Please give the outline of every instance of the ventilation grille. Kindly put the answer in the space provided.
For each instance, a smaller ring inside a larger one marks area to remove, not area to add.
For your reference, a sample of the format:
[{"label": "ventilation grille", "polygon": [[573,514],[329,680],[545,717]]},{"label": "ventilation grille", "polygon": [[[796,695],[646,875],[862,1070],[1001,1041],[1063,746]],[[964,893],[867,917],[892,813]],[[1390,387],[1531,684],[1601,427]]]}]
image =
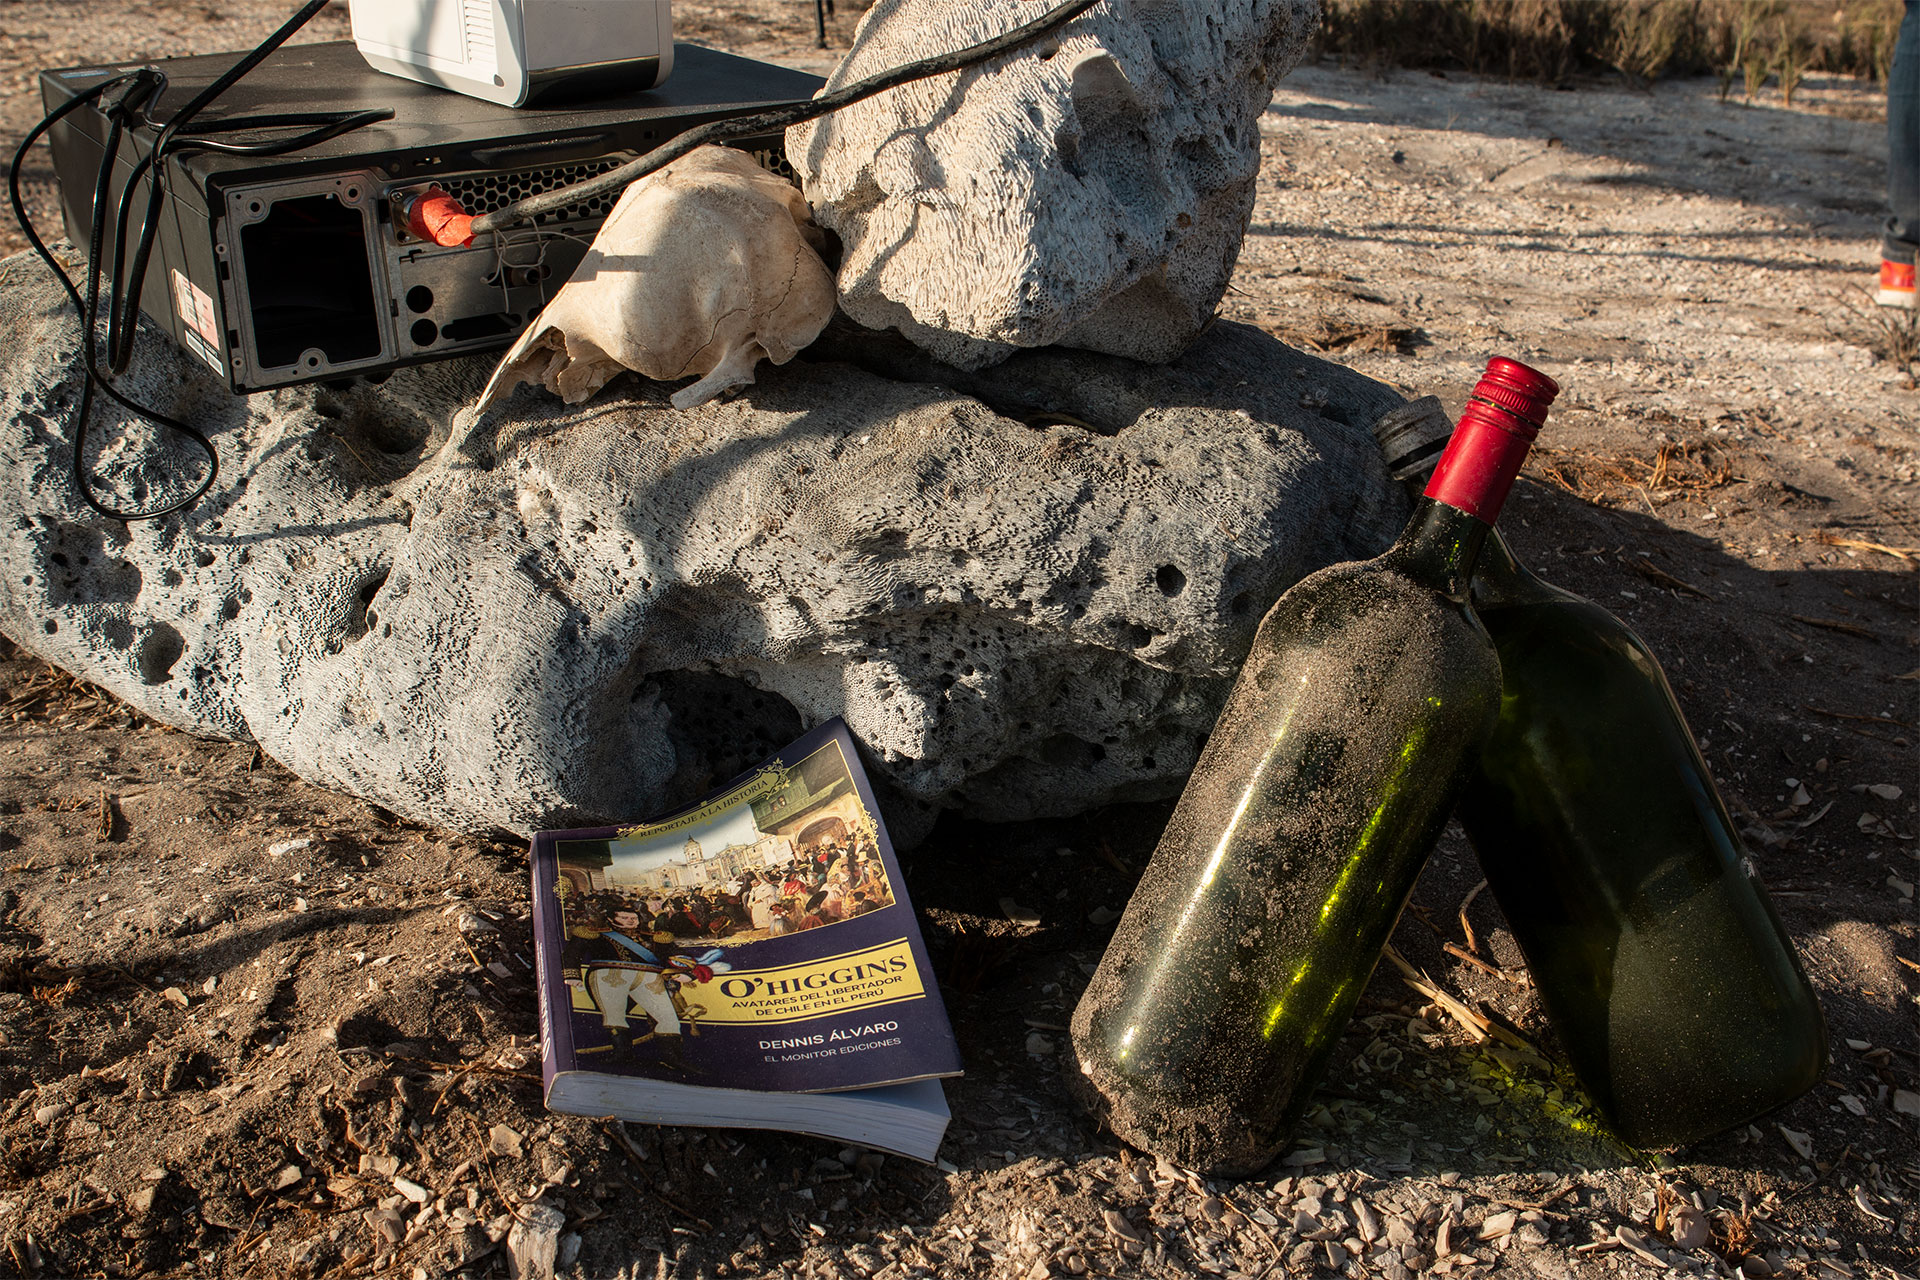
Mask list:
[{"label": "ventilation grille", "polygon": [[472,68],[491,72],[497,70],[497,59],[492,0],[465,0],[462,9],[463,31],[467,64]]},{"label": "ventilation grille", "polygon": [[761,166],[777,176],[799,185],[794,169],[786,158],[783,138],[777,135],[770,138],[757,138],[743,140],[730,144],[750,155]]},{"label": "ventilation grille", "polygon": [[[578,183],[605,173],[627,161],[622,157],[506,173],[473,175],[445,180],[441,184],[471,216],[479,217],[529,197]],[[603,220],[621,194],[617,189],[569,205],[534,220],[539,224]],[[786,160],[782,140],[778,137],[746,139],[733,144],[770,172],[789,181],[796,181],[792,167]]]},{"label": "ventilation grille", "polygon": [[[476,175],[446,180],[442,184],[467,212],[475,217],[494,212],[520,200],[581,182],[612,170],[625,161],[617,158],[507,173]],[[536,219],[540,223],[603,220],[621,193],[616,190],[589,197]]]}]

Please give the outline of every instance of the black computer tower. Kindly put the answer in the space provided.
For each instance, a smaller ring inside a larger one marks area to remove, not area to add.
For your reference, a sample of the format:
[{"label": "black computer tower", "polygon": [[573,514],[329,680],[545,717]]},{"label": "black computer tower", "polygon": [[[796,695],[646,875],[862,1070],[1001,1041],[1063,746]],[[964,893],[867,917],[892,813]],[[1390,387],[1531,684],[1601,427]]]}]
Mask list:
[{"label": "black computer tower", "polygon": [[[409,237],[397,208],[424,188],[438,184],[476,217],[524,197],[602,173],[693,126],[810,98],[822,83],[816,76],[691,45],[676,45],[674,76],[657,89],[590,101],[512,109],[372,71],[350,42],[282,46],[199,116],[196,125],[286,113],[392,108],[393,117],[282,157],[247,157],[199,151],[169,156],[158,238],[141,297],[144,314],[243,393],[506,347],[572,273],[617,196],[592,197],[528,224],[449,249]],[[108,121],[96,104],[72,111],[48,133],[70,238],[85,246]],[[151,114],[162,122],[241,55],[213,55],[156,62],[168,87]],[[56,69],[41,73],[42,97],[49,111],[131,66]],[[156,140],[156,127],[128,130],[116,161],[112,199]],[[778,134],[736,142],[773,171],[790,175]],[[230,141],[286,137],[284,130],[218,132]]]}]

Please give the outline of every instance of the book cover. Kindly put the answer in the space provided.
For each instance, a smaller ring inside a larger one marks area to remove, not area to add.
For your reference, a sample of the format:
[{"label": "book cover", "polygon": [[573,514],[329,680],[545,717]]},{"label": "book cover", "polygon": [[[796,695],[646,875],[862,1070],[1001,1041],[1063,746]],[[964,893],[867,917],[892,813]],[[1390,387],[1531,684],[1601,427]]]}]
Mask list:
[{"label": "book cover", "polygon": [[[872,1141],[866,1131],[821,1121],[871,1098],[875,1105],[946,1113],[935,1078],[961,1072],[958,1051],[886,830],[845,724],[836,718],[700,802],[639,826],[542,832],[533,839],[534,914],[546,1093],[554,1109],[683,1123],[760,1124]],[[849,1096],[782,1110],[771,1094]]]}]

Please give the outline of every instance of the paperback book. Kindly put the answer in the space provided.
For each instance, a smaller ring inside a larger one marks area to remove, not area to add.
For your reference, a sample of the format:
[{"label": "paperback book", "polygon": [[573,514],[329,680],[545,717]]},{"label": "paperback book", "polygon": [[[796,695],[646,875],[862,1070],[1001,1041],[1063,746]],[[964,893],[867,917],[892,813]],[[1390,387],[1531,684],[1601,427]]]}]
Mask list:
[{"label": "paperback book", "polygon": [[534,918],[546,1102],[555,1111],[663,1124],[785,1129],[932,1160],[950,1118],[939,1079],[961,1073],[958,1051],[885,827],[845,724],[836,718],[700,802],[641,825],[538,833],[532,847]]}]

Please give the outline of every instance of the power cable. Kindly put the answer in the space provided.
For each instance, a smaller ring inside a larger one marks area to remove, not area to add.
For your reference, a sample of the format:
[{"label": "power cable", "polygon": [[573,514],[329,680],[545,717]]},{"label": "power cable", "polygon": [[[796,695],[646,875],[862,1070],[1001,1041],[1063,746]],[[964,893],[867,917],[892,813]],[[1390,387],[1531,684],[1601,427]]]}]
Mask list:
[{"label": "power cable", "polygon": [[[130,358],[139,307],[169,181],[166,161],[178,153],[197,150],[239,155],[279,155],[309,147],[392,115],[391,111],[310,113],[234,118],[196,127],[193,119],[326,7],[330,0],[310,0],[293,17],[165,121],[149,151],[132,168],[118,203],[110,201],[112,173],[123,134],[132,123],[155,124],[149,109],[166,88],[166,76],[151,67],[110,78],[56,108],[31,130],[13,157],[8,174],[10,203],[29,244],[60,280],[81,322],[85,379],[73,429],[72,473],[80,498],[98,514],[123,522],[164,517],[191,506],[209,491],[218,475],[218,453],[198,429],[137,404],[119,392],[101,370],[95,345],[108,206],[113,203],[113,273],[106,339],[109,373],[120,374]],[[1058,30],[1102,0],[1066,0],[1035,20],[965,49],[908,63],[805,102],[704,125],[682,132],[643,156],[584,182],[531,196],[473,220],[472,232],[498,231],[587,198],[616,191],[702,145],[750,137],[815,119],[900,85],[972,67]],[[124,86],[126,90],[107,112],[108,135],[93,201],[85,296],[36,233],[20,193],[20,171],[32,145],[67,114]],[[87,424],[96,388],[134,415],[189,438],[208,458],[208,473],[187,496],[158,508],[133,511],[108,506],[97,498],[83,458]],[[207,133],[303,126],[309,131],[287,139],[239,144],[205,137]],[[146,183],[146,206],[131,258],[125,251],[136,189]]]},{"label": "power cable", "polygon": [[[238,156],[276,156],[302,150],[366,125],[393,118],[390,107],[356,112],[292,113],[282,116],[244,117],[191,126],[167,150],[168,157],[194,151],[209,151]],[[133,203],[159,152],[155,149],[134,164],[122,191],[116,214],[112,258],[116,265],[112,296],[118,302],[126,292],[121,267],[127,263],[126,232]],[[108,371],[116,376],[123,373],[130,357],[139,299],[136,289],[129,308],[115,306],[108,315]],[[206,133],[249,131],[316,123],[320,126],[289,138],[249,143],[225,142],[201,136]],[[143,228],[143,246],[150,250],[151,235]],[[144,271],[136,278],[144,281]]]},{"label": "power cable", "polygon": [[[144,281],[159,227],[158,214],[166,192],[168,158],[185,151],[204,150],[243,155],[279,155],[316,145],[340,134],[392,116],[390,110],[239,117],[197,125],[193,119],[327,6],[328,0],[312,0],[161,125],[151,111],[167,86],[166,76],[152,66],[112,76],[55,108],[30,131],[14,154],[8,170],[9,204],[30,246],[60,281],[81,324],[84,378],[73,424],[72,478],[82,502],[100,515],[123,522],[160,518],[191,506],[208,492],[218,477],[218,454],[210,440],[197,428],[134,402],[115,387],[109,377],[122,372],[130,355]],[[103,110],[108,126],[92,202],[85,291],[77,286],[37,232],[21,195],[21,171],[33,145],[70,112],[100,101],[119,89],[121,95]],[[207,458],[207,473],[187,495],[162,506],[138,510],[120,509],[100,501],[85,462],[87,431],[96,389],[130,413],[191,441]],[[115,165],[127,129],[144,125],[160,126],[153,144],[131,170],[116,207],[110,197]],[[113,270],[105,345],[110,369],[102,372],[97,346],[101,283],[110,206],[113,213]],[[205,134],[302,126],[307,131],[289,138],[241,143],[209,138]],[[127,228],[141,181],[147,183],[147,208],[131,261],[126,252]]]},{"label": "power cable", "polygon": [[[204,495],[218,476],[218,457],[210,441],[197,429],[133,402],[117,390],[99,369],[95,346],[100,258],[104,240],[106,195],[111,176],[112,153],[105,155],[94,195],[94,222],[89,244],[88,283],[85,297],[48,249],[25,210],[20,188],[20,171],[30,148],[43,134],[68,113],[97,100],[113,89],[133,82],[138,90],[142,76],[162,79],[150,69],[108,79],[57,108],[30,131],[12,159],[8,174],[10,204],[30,246],[59,279],[81,323],[81,348],[85,375],[74,419],[71,470],[75,486],[84,503],[99,513],[118,520],[157,518],[186,507]],[[208,474],[193,491],[177,502],[153,511],[125,512],[106,506],[95,497],[84,461],[86,431],[96,387],[131,413],[189,438],[204,452],[209,461]],[[110,139],[117,145],[120,125],[116,120],[109,128]]]},{"label": "power cable", "polygon": [[139,238],[128,274],[130,282],[129,297],[112,299],[117,312],[109,321],[109,362],[116,371],[123,368],[130,350],[134,323],[153,246],[157,240],[161,207],[166,193],[167,174],[164,163],[176,134],[328,5],[329,0],[310,0],[290,19],[195,96],[164,124],[149,153],[156,158],[149,179],[149,196]]},{"label": "power cable", "polygon": [[591,197],[617,191],[700,146],[751,137],[815,119],[899,85],[960,70],[1021,47],[1066,25],[1102,0],[1068,0],[1034,20],[994,38],[951,53],[933,56],[897,67],[804,102],[698,126],[677,135],[653,150],[608,172],[569,186],[534,195],[476,218],[471,227],[475,234],[502,229]]}]

